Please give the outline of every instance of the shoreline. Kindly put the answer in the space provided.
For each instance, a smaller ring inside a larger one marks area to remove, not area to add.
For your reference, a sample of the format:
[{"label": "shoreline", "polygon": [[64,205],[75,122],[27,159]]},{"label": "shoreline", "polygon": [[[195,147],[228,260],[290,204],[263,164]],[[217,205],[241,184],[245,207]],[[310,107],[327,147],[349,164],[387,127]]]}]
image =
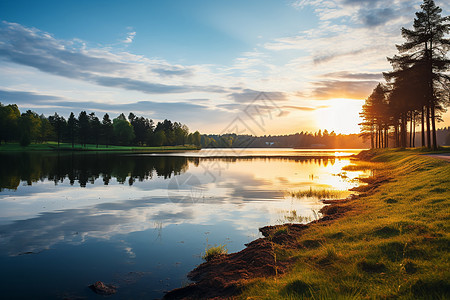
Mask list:
[{"label": "shoreline", "polygon": [[[269,299],[268,293],[285,297],[312,296],[313,287],[319,291],[324,288],[302,279],[292,280],[296,273],[316,272],[315,268],[324,269],[327,276],[326,269],[331,267],[343,269],[342,277],[350,271],[345,271],[349,264],[355,266],[357,275],[364,280],[370,281],[372,277],[384,276],[389,270],[391,262],[396,263],[400,258],[391,259],[392,253],[384,253],[389,259],[381,256],[375,259],[371,255],[361,258],[361,254],[371,249],[357,250],[352,256],[360,257],[358,261],[350,260],[344,263],[344,254],[337,251],[340,241],[345,238],[355,245],[367,238],[363,234],[358,240],[343,231],[324,235],[324,231],[343,227],[342,223],[351,223],[355,219],[363,225],[369,225],[369,233],[376,232],[374,240],[380,238],[382,248],[387,238],[397,239],[398,229],[385,226],[379,221],[364,224],[364,215],[372,216],[372,207],[364,202],[376,201],[378,205],[389,206],[397,204],[398,200],[389,197],[389,193],[383,192],[380,187],[397,182],[396,175],[408,176],[401,173],[400,164],[395,174],[389,169],[362,181],[366,183],[350,190],[361,192],[359,196],[345,199],[324,201],[326,205],[320,211],[323,215],[321,219],[305,224],[287,224],[263,227],[259,229],[263,237],[249,243],[239,252],[223,255],[212,260],[201,264],[189,273],[188,277],[193,283],[166,293],[163,299],[225,299],[229,297],[253,297]],[[407,271],[403,266],[402,275],[411,276],[409,289],[398,289],[397,293],[413,293],[414,297],[427,294],[429,289],[433,289],[433,293],[447,295],[450,284],[441,280],[431,284],[431,288],[413,276],[417,272]],[[357,165],[372,164],[380,161],[386,164],[402,159],[411,160],[418,155],[410,152],[398,158],[395,151],[377,151],[364,151],[354,157],[358,159]],[[400,260],[415,270],[418,263],[413,261],[414,256]],[[367,293],[366,297],[380,296],[374,292],[362,291],[360,287],[353,287],[359,293]],[[312,263],[314,268],[297,271],[298,266],[305,263],[308,269]],[[283,287],[279,281],[292,281]],[[445,161],[437,165],[447,169]],[[345,290],[335,295],[344,296]],[[388,245],[396,245],[400,242],[394,241]],[[446,188],[437,192],[450,192]],[[391,281],[398,276],[393,273]],[[408,248],[408,243],[404,243],[404,248]],[[338,280],[336,274],[332,280]],[[328,295],[336,291],[327,291]],[[385,290],[391,294],[395,292]],[[414,233],[410,238],[415,238]]]},{"label": "shoreline", "polygon": [[173,153],[196,150],[200,150],[201,148],[194,146],[163,146],[157,147],[135,146],[120,146],[110,145],[107,147],[101,144],[97,149],[96,145],[89,144],[87,147],[83,147],[77,144],[73,149],[70,144],[61,144],[60,147],[53,143],[33,144],[23,147],[16,143],[11,143],[9,144],[4,144],[0,145],[0,153],[5,153],[18,152],[22,153],[33,152],[49,152],[56,153],[60,152],[69,153],[69,152],[80,153],[86,152],[88,153],[101,152],[110,153],[114,152],[133,153]]}]

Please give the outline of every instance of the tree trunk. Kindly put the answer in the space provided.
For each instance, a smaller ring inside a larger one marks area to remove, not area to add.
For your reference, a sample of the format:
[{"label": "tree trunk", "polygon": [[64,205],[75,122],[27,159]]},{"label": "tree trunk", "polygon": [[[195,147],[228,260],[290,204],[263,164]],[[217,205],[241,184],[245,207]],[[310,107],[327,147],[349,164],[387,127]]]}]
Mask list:
[{"label": "tree trunk", "polygon": [[412,123],[413,121],[412,133],[413,131],[412,136],[412,147],[415,148],[415,144],[416,130],[416,114],[414,110],[413,114],[413,118]]},{"label": "tree trunk", "polygon": [[407,136],[408,132],[407,131],[407,115],[405,114],[403,114],[402,123],[402,148],[406,148],[407,146]]},{"label": "tree trunk", "polygon": [[375,148],[374,147],[374,130],[372,125],[371,130],[371,149]]},{"label": "tree trunk", "polygon": [[427,106],[426,113],[427,132],[427,147],[430,148],[431,148],[431,140],[430,119],[430,106],[428,102]]},{"label": "tree trunk", "polygon": [[422,132],[421,139],[421,146],[424,147],[425,145],[425,117],[424,119],[425,110],[424,106],[422,106],[421,121],[421,128]]},{"label": "tree trunk", "polygon": [[378,148],[378,129],[375,129],[375,148]]},{"label": "tree trunk", "polygon": [[389,127],[386,127],[385,130],[385,147],[388,148],[389,146]]},{"label": "tree trunk", "polygon": [[434,102],[431,107],[432,130],[433,144],[433,150],[437,150],[438,148],[436,136],[435,116],[435,111]]},{"label": "tree trunk", "polygon": [[399,146],[399,135],[398,124],[395,124],[394,127],[394,133],[395,143],[395,147],[398,148]]}]

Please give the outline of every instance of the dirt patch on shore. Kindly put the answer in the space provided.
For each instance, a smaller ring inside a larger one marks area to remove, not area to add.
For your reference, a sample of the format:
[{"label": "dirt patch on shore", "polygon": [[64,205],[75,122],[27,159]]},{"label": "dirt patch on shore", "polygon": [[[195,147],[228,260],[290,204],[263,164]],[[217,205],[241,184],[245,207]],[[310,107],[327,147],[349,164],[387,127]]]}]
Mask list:
[{"label": "dirt patch on shore", "polygon": [[188,278],[196,282],[182,288],[176,289],[166,294],[163,299],[220,299],[229,297],[238,293],[240,288],[241,282],[252,278],[259,277],[273,276],[277,273],[283,273],[287,266],[284,264],[277,264],[275,260],[272,243],[268,239],[260,238],[248,244],[246,248],[239,252],[221,256],[204,263],[200,265],[188,274]]},{"label": "dirt patch on shore", "polygon": [[188,278],[195,282],[185,287],[173,290],[166,294],[163,299],[222,299],[230,297],[239,293],[241,284],[250,279],[261,277],[266,277],[284,274],[293,261],[277,261],[274,249],[275,245],[282,245],[286,247],[293,246],[296,242],[296,237],[309,225],[297,224],[284,224],[286,225],[268,226],[258,229],[265,237],[256,240],[246,245],[246,248],[239,252],[220,256],[200,265],[188,274]]}]

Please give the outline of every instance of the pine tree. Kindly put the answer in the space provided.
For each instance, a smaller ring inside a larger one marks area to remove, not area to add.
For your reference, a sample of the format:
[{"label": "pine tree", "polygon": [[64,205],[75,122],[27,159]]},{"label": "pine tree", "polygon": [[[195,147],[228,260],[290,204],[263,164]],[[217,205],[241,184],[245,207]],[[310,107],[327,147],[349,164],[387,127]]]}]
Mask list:
[{"label": "pine tree", "polygon": [[58,149],[60,144],[62,134],[64,131],[66,124],[66,119],[65,121],[64,117],[60,116],[55,112],[56,113],[52,116],[48,116],[50,117],[48,118],[50,123],[53,127],[57,137]]},{"label": "pine tree", "polygon": [[72,148],[74,148],[75,138],[77,130],[78,125],[78,121],[75,117],[74,113],[72,111],[67,121],[68,127],[68,133],[69,139],[72,145]]},{"label": "pine tree", "polygon": [[86,112],[87,111],[81,111],[78,118],[78,127],[79,129],[78,133],[79,139],[81,143],[84,147],[86,147],[87,139],[90,131],[90,127],[89,118]]},{"label": "pine tree", "polygon": [[362,128],[362,137],[370,136],[372,148],[380,148],[388,146],[388,133],[390,121],[390,116],[388,113],[388,109],[386,97],[386,87],[380,83],[379,83],[370,96],[366,99],[361,115],[363,118],[363,122],[359,124]]},{"label": "pine tree", "polygon": [[106,112],[105,115],[103,117],[101,129],[101,135],[106,146],[107,148],[111,141],[113,134],[113,127],[112,122],[108,114]]},{"label": "pine tree", "polygon": [[[435,121],[448,102],[448,98],[450,78],[445,72],[449,69],[450,61],[446,58],[446,54],[449,49],[450,43],[450,39],[445,38],[445,35],[449,33],[450,27],[450,17],[441,17],[442,9],[436,6],[433,0],[425,0],[421,6],[421,11],[417,12],[414,21],[413,30],[402,28],[402,36],[407,40],[404,44],[396,46],[401,55],[395,56],[389,60],[393,65],[395,71],[395,65],[401,65],[405,68],[420,67],[424,67],[424,73],[421,75],[426,86],[425,101],[422,111],[426,114],[425,120],[427,124],[427,146],[437,149]],[[432,145],[430,137],[432,135]]]}]

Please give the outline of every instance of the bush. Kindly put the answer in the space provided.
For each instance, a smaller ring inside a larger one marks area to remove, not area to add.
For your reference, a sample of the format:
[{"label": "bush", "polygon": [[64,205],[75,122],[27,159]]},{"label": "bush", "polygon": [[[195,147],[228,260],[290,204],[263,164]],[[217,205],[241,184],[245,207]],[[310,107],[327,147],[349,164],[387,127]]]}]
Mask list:
[{"label": "bush", "polygon": [[215,258],[228,253],[228,251],[225,247],[225,245],[218,245],[220,246],[215,246],[208,249],[206,249],[205,254],[201,258],[208,262]]}]

